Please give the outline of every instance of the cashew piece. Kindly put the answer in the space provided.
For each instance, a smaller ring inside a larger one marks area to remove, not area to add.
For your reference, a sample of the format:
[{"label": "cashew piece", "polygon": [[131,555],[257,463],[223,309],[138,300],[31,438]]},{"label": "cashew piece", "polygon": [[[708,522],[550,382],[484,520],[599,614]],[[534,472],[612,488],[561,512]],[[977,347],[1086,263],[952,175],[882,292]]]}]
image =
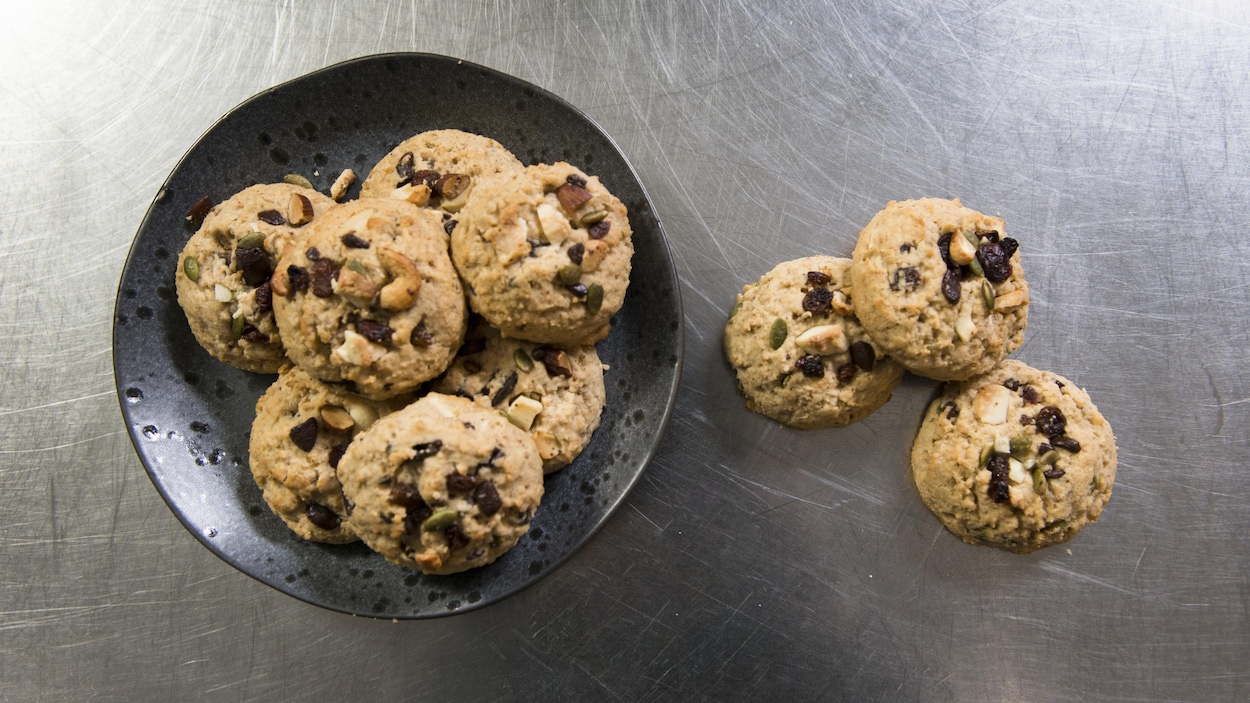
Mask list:
[{"label": "cashew piece", "polygon": [[386,310],[404,310],[412,305],[422,284],[422,280],[414,262],[403,254],[391,248],[379,246],[376,253],[383,269],[394,279],[379,291],[379,305]]}]

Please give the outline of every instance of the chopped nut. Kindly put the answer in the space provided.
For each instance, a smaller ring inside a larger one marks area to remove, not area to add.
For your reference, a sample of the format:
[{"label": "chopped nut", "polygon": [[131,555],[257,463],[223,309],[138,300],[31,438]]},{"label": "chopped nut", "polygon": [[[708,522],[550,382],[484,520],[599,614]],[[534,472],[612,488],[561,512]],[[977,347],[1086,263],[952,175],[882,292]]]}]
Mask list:
[{"label": "chopped nut", "polygon": [[538,449],[540,456],[543,460],[549,460],[559,455],[560,451],[560,444],[553,434],[544,430],[537,430],[531,435]]},{"label": "chopped nut", "polygon": [[846,317],[851,316],[855,313],[852,302],[844,292],[836,289],[832,294],[831,307],[836,314]]},{"label": "chopped nut", "polygon": [[965,300],[958,317],[954,325],[955,330],[960,340],[967,342],[971,340],[973,335],[976,331],[976,327],[971,318],[971,306],[968,300]]},{"label": "chopped nut", "polygon": [[975,415],[983,422],[990,425],[997,425],[1006,422],[1008,411],[1013,394],[1004,386],[997,384],[993,384],[981,387],[974,399],[973,407]]},{"label": "chopped nut", "polygon": [[432,193],[430,188],[425,183],[415,184],[410,183],[393,190],[390,197],[405,201],[418,206],[423,206],[427,204]]},{"label": "chopped nut", "polygon": [[333,354],[346,363],[358,366],[369,366],[384,353],[383,349],[367,340],[364,336],[349,329],[344,331],[344,342],[338,347],[333,350]]},{"label": "chopped nut", "polygon": [[358,273],[349,267],[344,267],[340,272],[335,283],[335,291],[349,299],[357,307],[368,307],[379,289],[365,276]]},{"label": "chopped nut", "polygon": [[548,242],[558,245],[565,241],[573,232],[567,219],[554,207],[546,203],[542,203],[537,206],[537,215],[542,233]]},{"label": "chopped nut", "polygon": [[967,237],[957,234],[950,239],[949,251],[951,260],[960,266],[967,265],[976,258],[976,246]]},{"label": "chopped nut", "polygon": [[344,234],[355,232],[363,232],[368,228],[370,219],[376,216],[372,209],[365,209],[350,218],[340,227],[340,231]]},{"label": "chopped nut", "polygon": [[996,311],[1004,311],[1029,303],[1029,296],[1027,288],[1021,288],[999,295],[995,300],[993,309]]},{"label": "chopped nut", "polygon": [[584,245],[584,249],[581,266],[584,273],[591,273],[598,269],[610,249],[610,245],[603,241],[599,240],[588,240]]},{"label": "chopped nut", "polygon": [[321,407],[320,416],[326,428],[332,432],[341,434],[349,431],[355,426],[355,422],[348,411],[338,406],[330,405]]},{"label": "chopped nut", "polygon": [[1009,473],[1009,477],[1012,483],[1021,484],[1030,479],[1021,462],[1013,458],[1008,458]]},{"label": "chopped nut", "polygon": [[347,402],[347,410],[353,421],[362,431],[369,428],[378,418],[377,412],[369,405],[362,403]]},{"label": "chopped nut", "polygon": [[394,279],[379,291],[379,305],[386,310],[404,310],[412,305],[421,286],[422,280],[420,274],[413,261],[398,251],[386,247],[378,246],[377,255],[383,269]]},{"label": "chopped nut", "polygon": [[823,356],[827,356],[847,351],[849,347],[849,342],[840,324],[814,326],[796,336],[796,344],[805,351]]},{"label": "chopped nut", "polygon": [[288,295],[290,291],[289,282],[289,275],[287,269],[280,269],[273,274],[270,280],[271,289],[273,293],[282,296]]},{"label": "chopped nut", "polygon": [[527,220],[520,215],[517,209],[510,207],[504,211],[499,223],[494,227],[484,232],[482,236],[493,244],[499,261],[506,266],[519,259],[523,258],[529,251],[528,237],[529,227]]},{"label": "chopped nut", "polygon": [[508,406],[507,415],[510,422],[521,429],[528,432],[532,426],[534,419],[542,412],[544,407],[541,402],[523,395],[518,397]]},{"label": "chopped nut", "polygon": [[471,186],[471,177],[465,174],[451,173],[441,175],[435,182],[434,189],[445,202],[444,209],[446,201],[453,201],[462,195],[467,195],[467,191]]},{"label": "chopped nut", "polygon": [[572,183],[565,183],[556,190],[556,194],[559,201],[564,210],[570,214],[583,204],[591,199],[593,195],[583,187]]},{"label": "chopped nut", "polygon": [[356,175],[353,169],[344,169],[331,186],[330,190],[330,194],[333,200],[337,201],[341,201],[347,191],[356,179]]},{"label": "chopped nut", "polygon": [[223,303],[227,303],[234,299],[234,293],[228,288],[221,284],[215,284],[214,289],[214,296],[217,301]]}]

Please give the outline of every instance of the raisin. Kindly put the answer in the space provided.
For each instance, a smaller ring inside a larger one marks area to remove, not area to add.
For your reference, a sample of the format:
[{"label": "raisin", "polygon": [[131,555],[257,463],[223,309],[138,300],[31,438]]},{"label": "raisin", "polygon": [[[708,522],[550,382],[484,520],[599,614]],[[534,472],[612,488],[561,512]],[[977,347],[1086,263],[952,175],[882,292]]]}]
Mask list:
[{"label": "raisin", "polygon": [[896,291],[905,288],[909,291],[914,290],[920,286],[921,278],[919,271],[915,268],[909,266],[900,268],[895,270],[891,281],[889,285],[890,289]]},{"label": "raisin", "polygon": [[310,418],[290,429],[289,436],[292,441],[297,447],[306,452],[310,451],[315,445],[318,433],[318,424],[316,418]]},{"label": "raisin", "polygon": [[429,347],[434,341],[433,335],[426,329],[423,321],[418,323],[410,333],[410,344],[419,347]]},{"label": "raisin", "polygon": [[1038,445],[1037,454],[1040,456],[1045,454],[1053,449],[1052,445],[1048,443],[1044,442]]},{"label": "raisin", "polygon": [[329,298],[333,293],[333,282],[337,277],[339,266],[329,259],[321,258],[313,264],[311,276],[311,288],[314,295],[323,298]]},{"label": "raisin", "polygon": [[941,257],[948,270],[958,270],[959,267],[954,263],[950,256],[949,251],[950,244],[953,234],[952,232],[946,232],[939,237],[937,244]]},{"label": "raisin", "polygon": [[999,244],[1008,258],[1015,254],[1019,247],[1017,240],[1009,237],[1000,239]]},{"label": "raisin", "polygon": [[257,312],[263,313],[272,310],[272,289],[270,281],[267,280],[256,288],[255,300]]},{"label": "raisin", "polygon": [[424,507],[428,508],[417,487],[417,486],[410,484],[399,483],[392,486],[388,495],[388,502],[392,504],[404,507],[410,511]]},{"label": "raisin", "polygon": [[954,402],[955,401],[948,401],[942,405],[940,409],[945,409],[947,419],[953,421],[958,418],[960,410]]},{"label": "raisin", "polygon": [[475,476],[455,473],[448,475],[446,479],[447,491],[454,493],[464,493],[473,490],[479,482]]},{"label": "raisin", "polygon": [[356,322],[356,331],[361,335],[372,342],[382,344],[390,344],[392,339],[393,331],[389,326],[374,320],[362,319]]},{"label": "raisin", "polygon": [[343,245],[349,248],[366,249],[370,247],[370,243],[356,235],[354,232],[349,232],[341,237],[341,241]]},{"label": "raisin", "polygon": [[1066,429],[1066,419],[1061,410],[1054,406],[1046,406],[1037,413],[1035,423],[1038,431],[1051,438],[1057,437],[1063,435]]},{"label": "raisin", "polygon": [[1019,419],[1019,423],[1022,425],[1032,425],[1034,422],[1034,418],[1027,414],[1022,414]]},{"label": "raisin", "polygon": [[458,223],[458,221],[454,219],[447,219],[443,224],[443,228],[446,234],[451,235]]},{"label": "raisin", "polygon": [[824,377],[824,366],[822,357],[814,354],[807,354],[798,358],[795,365],[805,376],[813,378]]},{"label": "raisin", "polygon": [[581,243],[575,243],[568,249],[567,253],[569,260],[574,264],[580,265],[583,262],[585,246]]},{"label": "raisin", "polygon": [[875,351],[871,344],[863,341],[858,341],[851,344],[849,348],[850,355],[852,360],[856,366],[865,371],[869,371],[873,370],[876,358]]},{"label": "raisin", "polygon": [[244,280],[249,286],[257,287],[269,279],[273,272],[272,262],[267,252],[261,247],[236,248],[235,255],[235,267],[242,272]]},{"label": "raisin", "polygon": [[240,337],[252,343],[263,344],[270,342],[268,334],[262,332],[252,324],[245,324],[241,333]]},{"label": "raisin", "polygon": [[441,440],[435,439],[430,442],[417,444],[413,448],[415,453],[413,459],[420,460],[436,455],[441,451],[443,444]]},{"label": "raisin", "polygon": [[458,351],[457,356],[469,356],[477,354],[483,351],[486,346],[486,342],[485,338],[479,337],[466,339]]},{"label": "raisin", "polygon": [[589,290],[585,284],[580,282],[566,287],[575,297],[582,298],[587,297]]},{"label": "raisin", "polygon": [[517,372],[513,371],[505,380],[499,389],[492,398],[492,406],[496,406],[506,401],[508,397],[515,389],[518,378]]},{"label": "raisin", "polygon": [[806,273],[808,282],[814,285],[821,286],[828,285],[832,279],[830,275],[819,271],[810,271]]},{"label": "raisin", "polygon": [[437,195],[435,186],[441,174],[437,171],[428,169],[421,169],[413,172],[412,177],[412,183],[423,183],[430,188],[431,192]]},{"label": "raisin", "polygon": [[996,503],[1003,503],[1009,501],[1009,467],[1007,454],[992,454],[986,468],[990,470],[991,474],[988,486],[988,496]]},{"label": "raisin", "polygon": [[286,224],[286,220],[279,211],[270,209],[272,210],[265,210],[257,213],[257,218],[262,221],[274,226],[281,226]]},{"label": "raisin", "polygon": [[1064,434],[1063,436],[1053,437],[1051,441],[1055,448],[1062,449],[1072,453],[1079,453],[1081,449],[1080,442]]},{"label": "raisin", "polygon": [[914,245],[910,243],[905,243],[899,246],[899,251],[902,253],[908,253],[914,249]]},{"label": "raisin", "polygon": [[837,370],[837,377],[840,382],[847,383],[853,379],[857,371],[857,366],[852,362],[840,366]]},{"label": "raisin", "polygon": [[458,524],[452,524],[443,529],[443,536],[447,543],[449,550],[454,551],[462,549],[470,544],[470,539],[461,528]]},{"label": "raisin", "polygon": [[980,245],[977,250],[976,256],[983,270],[985,278],[992,283],[1000,283],[1007,280],[1011,276],[1012,266],[1001,245],[997,243]]},{"label": "raisin", "polygon": [[831,291],[826,288],[812,288],[804,297],[802,303],[803,309],[809,312],[818,313],[830,310],[833,296]]},{"label": "raisin", "polygon": [[955,304],[959,302],[961,297],[961,289],[960,284],[961,278],[960,273],[958,268],[946,270],[943,276],[941,287],[943,295],[951,304]]},{"label": "raisin", "polygon": [[349,445],[349,441],[341,444],[336,445],[330,449],[328,456],[328,462],[331,468],[337,469],[339,463]]},{"label": "raisin", "polygon": [[496,488],[491,480],[483,480],[474,488],[471,498],[474,504],[478,506],[480,512],[486,516],[492,516],[502,508],[502,501]]},{"label": "raisin", "polygon": [[979,239],[983,238],[992,243],[999,243],[999,233],[995,230],[987,230],[977,229],[975,232],[975,236]]},{"label": "raisin", "polygon": [[585,188],[587,184],[586,179],[577,174],[570,174],[566,179],[567,183],[580,187]]},{"label": "raisin", "polygon": [[314,261],[320,260],[322,256],[319,250],[315,247],[311,247],[306,250],[306,258],[310,261]]},{"label": "raisin", "polygon": [[505,453],[499,446],[492,449],[491,454],[485,463],[479,464],[479,468],[484,466],[493,468],[497,460],[505,455]]},{"label": "raisin", "polygon": [[334,511],[327,507],[314,503],[310,503],[307,508],[307,514],[310,521],[319,528],[326,530],[334,530],[338,528],[341,521],[338,515]]},{"label": "raisin", "polygon": [[420,534],[422,523],[431,516],[433,512],[431,508],[418,496],[419,504],[412,507],[407,507],[407,512],[403,522],[404,530],[404,534]]},{"label": "raisin", "polygon": [[1022,392],[1022,397],[1025,403],[1030,404],[1035,404],[1040,402],[1040,396],[1037,390],[1031,386],[1025,386]]},{"label": "raisin", "polygon": [[292,292],[298,292],[307,290],[310,284],[310,278],[307,270],[301,267],[293,265],[289,265],[287,271],[289,287]]},{"label": "raisin", "polygon": [[1018,380],[1013,378],[1009,378],[1002,382],[1003,386],[1012,391],[1018,391],[1022,384]]},{"label": "raisin", "polygon": [[588,229],[588,233],[590,238],[598,240],[606,237],[610,230],[611,223],[606,219],[592,225]]},{"label": "raisin", "polygon": [[1048,479],[1056,479],[1061,477],[1065,475],[1066,473],[1065,469],[1055,468],[1043,470],[1043,475]]},{"label": "raisin", "polygon": [[213,207],[214,203],[208,196],[205,196],[195,202],[188,211],[187,217],[190,222],[197,227],[202,224],[205,217]]},{"label": "raisin", "polygon": [[562,351],[547,344],[534,349],[531,355],[533,359],[543,363],[549,376],[562,376],[570,379],[572,374],[567,355]]},{"label": "raisin", "polygon": [[415,158],[413,153],[409,151],[401,155],[396,165],[396,174],[400,177],[399,186],[404,185],[412,180],[415,167]]}]

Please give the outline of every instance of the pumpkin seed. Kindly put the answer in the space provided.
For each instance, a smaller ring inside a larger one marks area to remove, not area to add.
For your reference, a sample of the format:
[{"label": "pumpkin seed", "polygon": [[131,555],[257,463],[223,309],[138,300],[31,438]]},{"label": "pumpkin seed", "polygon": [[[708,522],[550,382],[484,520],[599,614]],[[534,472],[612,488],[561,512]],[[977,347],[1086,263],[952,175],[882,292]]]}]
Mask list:
[{"label": "pumpkin seed", "polygon": [[981,450],[978,463],[978,468],[985,468],[994,452],[994,448],[993,444],[988,444]]},{"label": "pumpkin seed", "polygon": [[1059,459],[1059,455],[1057,451],[1052,449],[1041,455],[1037,460],[1037,466],[1047,466],[1052,465]]},{"label": "pumpkin seed", "polygon": [[346,265],[346,268],[358,274],[362,275],[362,276],[367,274],[362,264],[357,260],[349,260]]},{"label": "pumpkin seed", "polygon": [[597,210],[592,210],[582,215],[579,221],[582,226],[589,226],[603,221],[607,216],[607,211],[603,209],[595,209]]},{"label": "pumpkin seed", "polygon": [[458,511],[452,508],[442,508],[435,512],[421,524],[424,531],[431,532],[439,531],[453,524],[458,517]]},{"label": "pumpkin seed", "polygon": [[305,177],[301,175],[292,173],[284,176],[283,181],[288,184],[299,186],[310,189],[314,189],[313,184]]},{"label": "pumpkin seed", "polygon": [[199,276],[199,269],[198,262],[193,256],[188,256],[184,259],[183,266],[184,272],[188,279],[194,282],[198,282]]},{"label": "pumpkin seed", "polygon": [[770,347],[775,350],[779,348],[784,342],[788,335],[788,328],[786,323],[783,318],[777,317],[773,323],[770,332],[769,339]]},{"label": "pumpkin seed", "polygon": [[981,289],[982,297],[988,309],[992,311],[994,307],[995,297],[996,297],[994,289],[991,283],[987,279],[983,279]]},{"label": "pumpkin seed", "polygon": [[586,304],[588,312],[592,315],[597,315],[600,311],[602,305],[604,294],[604,289],[600,284],[595,283],[590,285],[587,291]]},{"label": "pumpkin seed", "polygon": [[1033,485],[1033,489],[1036,494],[1041,495],[1045,493],[1047,485],[1046,479],[1041,468],[1036,466],[1031,470]]},{"label": "pumpkin seed", "polygon": [[265,235],[260,232],[250,232],[239,239],[237,245],[238,248],[242,249],[263,247],[265,239]]},{"label": "pumpkin seed", "polygon": [[235,338],[241,337],[245,323],[244,319],[241,314],[233,317],[231,325],[232,333]]},{"label": "pumpkin seed", "polygon": [[565,286],[571,286],[579,282],[581,277],[582,271],[579,265],[571,263],[562,267],[558,271],[558,278],[561,284]]},{"label": "pumpkin seed", "polygon": [[529,372],[533,370],[534,366],[533,361],[524,349],[518,348],[514,353],[514,360],[517,367],[524,372]]},{"label": "pumpkin seed", "polygon": [[1022,460],[1028,455],[1032,447],[1032,441],[1029,437],[1021,435],[1010,439],[1010,454],[1015,458]]},{"label": "pumpkin seed", "polygon": [[984,271],[979,262],[977,258],[974,257],[968,265],[970,269],[975,276],[984,277]]}]

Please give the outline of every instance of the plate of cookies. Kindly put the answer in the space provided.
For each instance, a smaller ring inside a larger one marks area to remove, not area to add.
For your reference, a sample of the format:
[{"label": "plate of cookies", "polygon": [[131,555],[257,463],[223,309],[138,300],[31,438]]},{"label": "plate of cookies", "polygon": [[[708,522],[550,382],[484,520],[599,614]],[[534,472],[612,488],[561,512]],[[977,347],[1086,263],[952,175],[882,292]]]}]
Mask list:
[{"label": "plate of cookies", "polygon": [[682,317],[677,278],[664,233],[637,175],[611,138],[575,107],[537,86],[479,65],[431,54],[386,54],[340,63],[269,89],[228,112],[192,146],[162,186],[136,234],[119,286],[114,323],[114,368],[121,409],[138,454],[155,486],[184,526],[214,553],[241,571],[293,597],[337,611],[384,618],[432,618],[486,606],[540,580],[585,544],[622,502],[647,465],[666,427],[674,402],[682,359]]}]

